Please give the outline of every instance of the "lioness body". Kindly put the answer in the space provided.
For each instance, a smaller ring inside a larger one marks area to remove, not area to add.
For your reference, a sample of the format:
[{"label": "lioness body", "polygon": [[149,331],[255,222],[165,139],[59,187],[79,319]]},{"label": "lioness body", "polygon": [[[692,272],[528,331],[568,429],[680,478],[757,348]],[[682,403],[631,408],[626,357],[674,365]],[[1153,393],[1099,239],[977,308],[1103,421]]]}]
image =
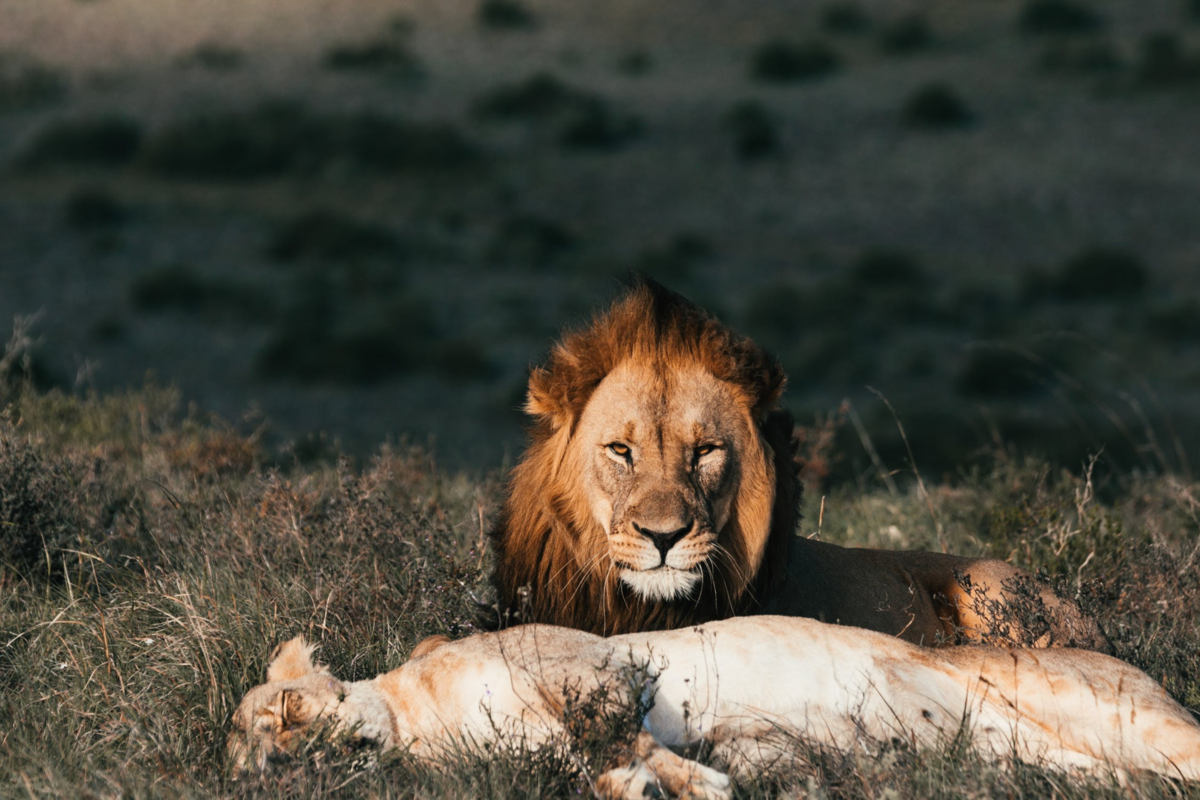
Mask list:
[{"label": "lioness body", "polygon": [[1048,621],[1043,631],[987,614],[1009,599],[1013,581],[1024,574],[1004,562],[928,553],[846,549],[797,537],[799,493],[791,416],[776,407],[786,379],[777,361],[695,306],[655,284],[639,284],[587,329],[566,336],[530,377],[527,410],[536,419],[529,448],[513,472],[500,518],[492,533],[500,621],[544,622],[606,634],[667,629],[740,614],[781,613],[869,628],[931,646],[963,634],[969,638],[995,638],[999,621],[1017,642],[1106,648],[1102,632],[1075,607],[1044,590],[1035,593]]},{"label": "lioness body", "polygon": [[522,626],[429,647],[402,667],[368,681],[344,684],[313,664],[299,639],[285,645],[267,672],[271,682],[250,691],[235,714],[231,753],[240,764],[260,763],[318,720],[326,719],[387,747],[406,747],[429,759],[464,741],[502,744],[508,735],[533,745],[561,738],[567,694],[607,685],[628,688],[629,668],[648,670],[645,690],[654,696],[634,758],[611,765],[597,785],[613,796],[641,797],[646,784],[655,783],[673,794],[724,797],[729,785],[723,775],[668,751],[709,741],[720,764],[749,775],[795,746],[791,736],[845,749],[864,735],[878,739],[899,736],[927,746],[957,735],[966,721],[972,745],[986,753],[1102,775],[1111,770],[1148,770],[1176,777],[1200,780],[1200,726],[1148,676],[1117,660],[1089,651],[953,647],[929,651],[879,633],[796,618],[760,616],[715,622],[694,628],[602,638],[579,631],[547,626]]}]

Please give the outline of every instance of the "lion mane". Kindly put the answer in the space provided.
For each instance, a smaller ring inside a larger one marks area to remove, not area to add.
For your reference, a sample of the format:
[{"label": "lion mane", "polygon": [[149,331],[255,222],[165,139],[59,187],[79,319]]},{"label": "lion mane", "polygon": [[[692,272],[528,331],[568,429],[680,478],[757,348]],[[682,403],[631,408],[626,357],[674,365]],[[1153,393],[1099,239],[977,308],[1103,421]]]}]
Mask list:
[{"label": "lion mane", "polygon": [[[555,624],[602,634],[630,631],[671,629],[758,610],[758,599],[769,595],[785,569],[789,544],[799,520],[800,485],[794,455],[796,445],[791,414],[776,405],[787,381],[781,365],[750,339],[739,335],[691,302],[648,279],[638,279],[621,298],[584,328],[564,335],[544,364],[531,370],[526,410],[534,419],[526,452],[510,476],[506,499],[490,537],[496,560],[493,582],[498,598],[499,625],[523,620]],[[650,602],[622,585],[609,565],[605,532],[589,511],[590,499],[565,452],[580,416],[602,380],[624,362],[649,365],[697,365],[733,387],[735,396],[751,410],[758,440],[739,454],[740,480],[728,522],[720,532],[718,542],[727,556],[707,566],[696,596]]]}]

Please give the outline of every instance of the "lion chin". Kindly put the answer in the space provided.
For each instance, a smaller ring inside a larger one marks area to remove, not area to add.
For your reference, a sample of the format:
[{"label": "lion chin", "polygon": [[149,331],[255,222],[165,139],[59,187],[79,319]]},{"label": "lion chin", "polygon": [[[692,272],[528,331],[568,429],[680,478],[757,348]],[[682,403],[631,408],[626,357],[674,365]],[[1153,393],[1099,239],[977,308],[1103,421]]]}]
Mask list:
[{"label": "lion chin", "polygon": [[665,601],[689,598],[700,584],[702,579],[700,573],[676,569],[665,565],[651,570],[622,569],[619,576],[621,582],[642,599],[648,601]]}]

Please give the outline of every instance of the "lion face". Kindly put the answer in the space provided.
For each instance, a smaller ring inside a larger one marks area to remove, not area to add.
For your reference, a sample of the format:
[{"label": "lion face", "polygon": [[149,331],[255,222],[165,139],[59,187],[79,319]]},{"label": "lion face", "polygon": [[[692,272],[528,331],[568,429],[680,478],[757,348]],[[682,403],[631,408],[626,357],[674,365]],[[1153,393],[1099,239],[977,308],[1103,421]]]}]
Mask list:
[{"label": "lion face", "polygon": [[572,442],[594,520],[606,534],[607,552],[621,582],[645,600],[683,599],[695,592],[709,563],[729,554],[721,545],[721,534],[730,520],[732,504],[738,490],[740,457],[755,434],[751,415],[732,387],[694,363],[674,367],[629,361],[612,370],[601,382],[582,413]]}]

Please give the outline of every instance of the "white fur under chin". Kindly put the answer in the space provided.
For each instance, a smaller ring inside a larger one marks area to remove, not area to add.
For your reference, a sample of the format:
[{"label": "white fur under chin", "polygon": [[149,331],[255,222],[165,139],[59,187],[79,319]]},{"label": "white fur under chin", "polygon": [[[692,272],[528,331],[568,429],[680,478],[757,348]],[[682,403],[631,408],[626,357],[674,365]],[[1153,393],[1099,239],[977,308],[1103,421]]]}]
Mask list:
[{"label": "white fur under chin", "polygon": [[657,600],[662,601],[686,597],[697,587],[702,578],[698,573],[679,570],[665,566],[652,570],[641,571],[629,569],[623,569],[620,574],[620,579],[642,599],[650,601]]}]

